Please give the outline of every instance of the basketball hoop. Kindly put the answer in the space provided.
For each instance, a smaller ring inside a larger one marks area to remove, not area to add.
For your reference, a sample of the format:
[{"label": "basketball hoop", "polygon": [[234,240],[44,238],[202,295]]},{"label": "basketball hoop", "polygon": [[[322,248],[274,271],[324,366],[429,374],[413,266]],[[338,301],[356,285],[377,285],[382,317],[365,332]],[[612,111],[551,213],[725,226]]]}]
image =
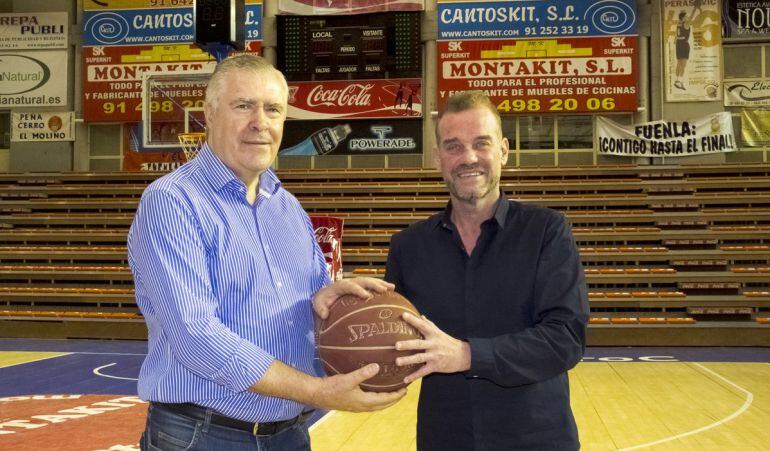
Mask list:
[{"label": "basketball hoop", "polygon": [[192,132],[190,133],[178,133],[178,139],[180,144],[188,161],[191,161],[198,153],[206,138],[206,132]]}]

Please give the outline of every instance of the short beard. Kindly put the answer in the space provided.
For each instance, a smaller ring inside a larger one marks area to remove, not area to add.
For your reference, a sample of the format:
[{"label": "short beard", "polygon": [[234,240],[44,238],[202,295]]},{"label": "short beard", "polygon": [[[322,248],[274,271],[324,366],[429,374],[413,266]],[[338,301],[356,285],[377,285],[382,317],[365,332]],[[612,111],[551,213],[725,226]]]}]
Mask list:
[{"label": "short beard", "polygon": [[491,194],[499,190],[499,179],[494,178],[490,180],[490,183],[483,187],[481,192],[475,190],[469,193],[461,193],[457,188],[451,179],[445,179],[446,185],[452,197],[462,202],[472,205],[476,205],[478,201],[485,198]]}]

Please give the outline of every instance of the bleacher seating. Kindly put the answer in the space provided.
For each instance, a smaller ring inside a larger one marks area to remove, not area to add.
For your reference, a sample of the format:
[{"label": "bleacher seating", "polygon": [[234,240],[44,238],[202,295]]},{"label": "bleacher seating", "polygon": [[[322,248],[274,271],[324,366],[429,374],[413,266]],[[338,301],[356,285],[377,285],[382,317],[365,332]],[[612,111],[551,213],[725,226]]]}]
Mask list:
[{"label": "bleacher seating", "polygon": [[[561,210],[571,222],[586,271],[592,311],[589,342],[601,345],[686,345],[713,344],[770,345],[770,285],[770,165],[639,166],[628,165],[577,167],[504,169],[502,187],[510,197]],[[28,336],[30,329],[39,336],[143,337],[143,323],[135,303],[132,278],[127,264],[125,238],[140,196],[146,185],[162,173],[48,173],[44,174],[0,174],[0,336]],[[296,195],[310,214],[344,217],[343,258],[346,273],[382,277],[391,234],[443,208],[448,197],[439,173],[429,169],[316,169],[278,171],[285,187]]]}]

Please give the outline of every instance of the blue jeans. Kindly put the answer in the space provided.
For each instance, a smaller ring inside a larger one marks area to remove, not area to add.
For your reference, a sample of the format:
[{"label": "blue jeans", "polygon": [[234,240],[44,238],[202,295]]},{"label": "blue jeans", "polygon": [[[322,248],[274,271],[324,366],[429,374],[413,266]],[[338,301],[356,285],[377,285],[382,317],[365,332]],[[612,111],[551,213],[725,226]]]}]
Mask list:
[{"label": "blue jeans", "polygon": [[255,436],[248,432],[217,425],[210,423],[210,415],[207,415],[205,421],[196,420],[161,408],[155,408],[150,404],[147,416],[146,427],[140,442],[141,450],[152,451],[210,450],[215,451],[264,451],[268,450],[285,451],[310,451],[310,439],[307,425],[303,423],[296,424],[271,436]]}]

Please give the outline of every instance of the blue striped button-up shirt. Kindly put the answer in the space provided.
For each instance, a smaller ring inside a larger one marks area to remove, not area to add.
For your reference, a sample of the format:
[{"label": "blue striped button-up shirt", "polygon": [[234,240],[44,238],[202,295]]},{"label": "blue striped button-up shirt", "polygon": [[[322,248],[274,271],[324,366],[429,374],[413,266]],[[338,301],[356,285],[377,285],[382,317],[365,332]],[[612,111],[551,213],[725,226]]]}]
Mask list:
[{"label": "blue striped button-up shirt", "polygon": [[248,421],[275,421],[297,416],[304,407],[299,403],[249,392],[248,388],[261,378],[274,359],[311,374],[319,374],[314,349],[312,299],[314,293],[328,282],[324,259],[316,242],[310,221],[297,199],[282,188],[273,170],[266,171],[260,176],[259,193],[254,205],[247,203],[245,184],[205,145],[196,159],[152,183],[144,192],[128,236],[128,259],[134,275],[137,303],[145,317],[149,331],[148,354],[141,368],[138,385],[139,395],[146,400],[174,403],[189,402],[208,407],[228,416]]}]

